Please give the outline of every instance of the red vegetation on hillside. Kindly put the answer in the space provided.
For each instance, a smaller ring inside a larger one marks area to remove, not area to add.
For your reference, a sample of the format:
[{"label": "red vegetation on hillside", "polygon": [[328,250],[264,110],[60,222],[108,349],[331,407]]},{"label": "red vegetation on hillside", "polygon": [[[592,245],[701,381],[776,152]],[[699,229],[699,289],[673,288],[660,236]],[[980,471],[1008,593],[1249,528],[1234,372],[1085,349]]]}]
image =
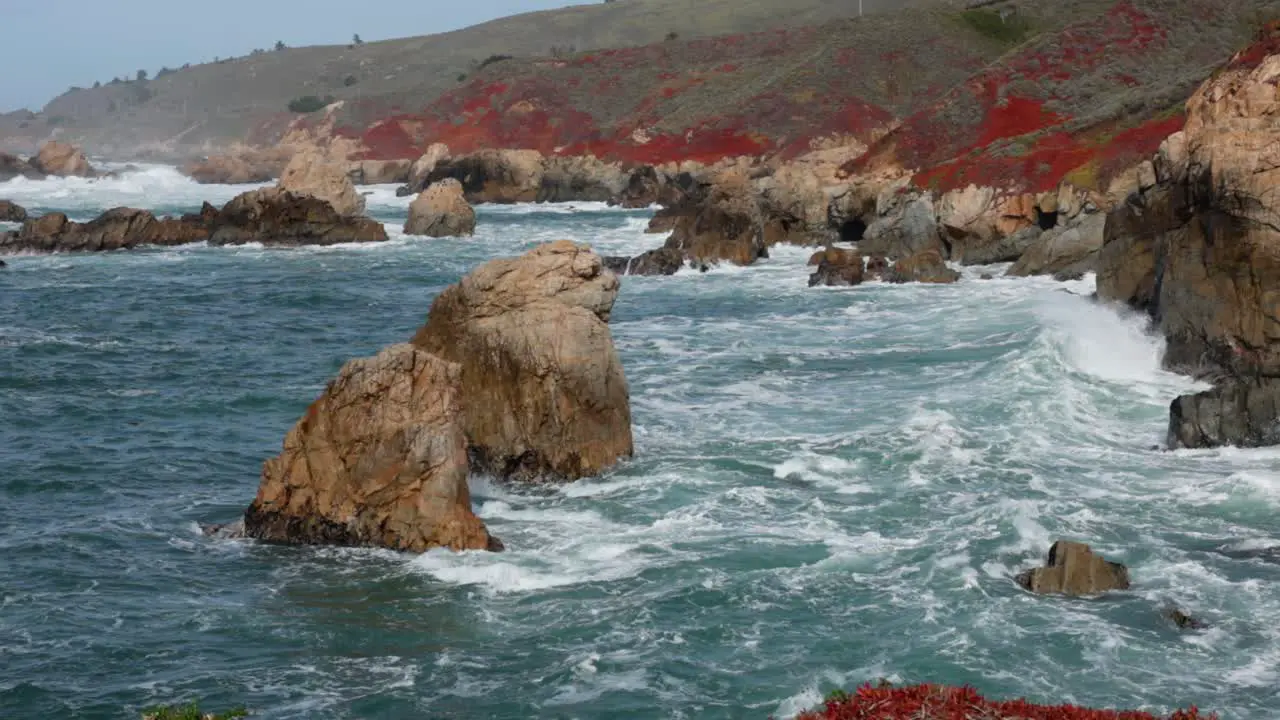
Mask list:
[{"label": "red vegetation on hillside", "polygon": [[[988,701],[970,687],[956,688],[932,685],[919,685],[901,688],[864,686],[851,695],[839,694],[828,701],[824,709],[800,715],[797,720],[1061,720],[1166,720],[1146,712],[1095,710],[1070,705],[1052,706],[1034,705],[1023,700],[1003,701]],[[1217,715],[1202,715],[1195,707],[1175,712],[1167,720],[1214,720]]]}]

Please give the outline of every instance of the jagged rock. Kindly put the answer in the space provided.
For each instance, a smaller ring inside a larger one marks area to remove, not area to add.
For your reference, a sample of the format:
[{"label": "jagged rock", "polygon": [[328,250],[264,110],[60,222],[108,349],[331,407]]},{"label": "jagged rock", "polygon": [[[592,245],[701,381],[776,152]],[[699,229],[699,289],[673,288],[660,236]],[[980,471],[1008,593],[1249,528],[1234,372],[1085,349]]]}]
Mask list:
[{"label": "jagged rock", "polygon": [[810,260],[810,265],[817,261],[817,268],[808,281],[809,287],[821,286],[855,286],[863,283],[865,270],[863,257],[856,251],[837,248],[828,248],[815,254]]},{"label": "jagged rock", "polygon": [[868,226],[862,239],[858,244],[861,252],[871,254],[882,254],[894,259],[903,259],[931,250],[944,257],[948,251],[942,241],[931,195],[925,194],[898,198],[889,211]]},{"label": "jagged rock", "polygon": [[532,150],[496,150],[490,149],[463,156],[442,158],[427,176],[426,183],[430,185],[447,178],[458,180],[462,185],[466,199],[472,204],[489,203],[499,203],[506,204],[536,202],[541,192],[544,168],[544,159],[540,152]]},{"label": "jagged rock", "polygon": [[603,263],[607,268],[618,275],[663,276],[676,274],[683,265],[684,260],[682,252],[664,247],[646,252],[634,257],[603,257]]},{"label": "jagged rock", "polygon": [[1157,247],[1163,252],[1166,236],[1186,226],[1191,216],[1190,197],[1184,186],[1161,185],[1146,192],[1133,194],[1108,214],[1103,246],[1099,253],[1097,268],[1097,286],[1100,299],[1121,302],[1135,309],[1153,308],[1156,303],[1156,281]]},{"label": "jagged rock", "polygon": [[0,183],[19,177],[24,177],[30,179],[42,179],[44,174],[32,166],[26,161],[14,155],[0,152]]},{"label": "jagged rock", "polygon": [[653,166],[644,165],[633,169],[627,179],[627,185],[616,198],[612,201],[625,208],[635,209],[650,207],[660,201],[664,183]]},{"label": "jagged rock", "polygon": [[30,161],[30,165],[37,171],[47,175],[66,177],[92,177],[98,174],[92,167],[83,153],[79,148],[68,144],[56,141],[46,141],[39,149],[37,156]]},{"label": "jagged rock", "polygon": [[872,254],[866,258],[864,279],[876,279],[883,280],[889,273],[891,268],[890,264],[885,256],[881,254]]},{"label": "jagged rock", "polygon": [[[403,195],[418,193],[429,187],[428,178],[439,163],[449,157],[449,147],[441,143],[433,143],[424,154],[414,161],[410,169]],[[400,189],[396,195],[401,195]]]},{"label": "jagged rock", "polygon": [[937,284],[949,284],[960,280],[960,273],[948,267],[939,251],[934,249],[924,251],[898,261],[884,274],[885,281],[897,284],[915,282]]},{"label": "jagged rock", "polygon": [[628,185],[629,176],[617,163],[605,163],[592,156],[557,157],[543,158],[540,185],[536,197],[537,202],[613,202]]},{"label": "jagged rock", "polygon": [[456,550],[496,550],[502,548],[472,511],[467,481],[467,448],[461,418],[461,367],[408,344],[387,347],[375,357],[349,361],[286,437],[281,455],[264,463],[260,488],[243,521],[247,537],[286,544],[328,544],[383,547],[416,553],[440,546]]},{"label": "jagged rock", "polygon": [[1017,261],[1038,241],[1044,232],[1035,224],[1019,230],[1010,236],[997,237],[984,243],[952,243],[952,259],[966,266],[991,264]]},{"label": "jagged rock", "polygon": [[518,258],[489,261],[443,292],[433,304],[426,325],[413,337],[414,346],[462,366],[463,421],[473,470],[498,477],[539,481],[571,480],[600,473],[633,453],[628,387],[607,323],[620,283],[589,248],[563,241],[541,246]]},{"label": "jagged rock", "polygon": [[988,273],[984,273],[980,275],[980,280],[993,280],[995,275]]},{"label": "jagged rock", "polygon": [[316,151],[306,151],[295,154],[286,167],[278,185],[280,189],[296,195],[312,196],[326,202],[341,215],[350,217],[362,215],[365,209],[365,199],[355,188],[342,165],[333,161]]},{"label": "jagged rock", "polygon": [[27,211],[23,207],[7,200],[0,200],[0,222],[23,222],[28,218]]},{"label": "jagged rock", "polygon": [[28,219],[17,232],[0,234],[0,251],[47,252],[81,252],[123,250],[145,245],[177,245],[201,241],[208,237],[208,231],[202,224],[169,218],[157,219],[150,212],[129,208],[115,208],[86,223],[71,222],[63,213],[50,213],[36,219]]},{"label": "jagged rock", "polygon": [[712,265],[723,261],[744,266],[753,264],[758,259],[768,257],[760,208],[747,187],[717,186],[694,208],[688,208],[676,217],[673,232],[665,246],[669,249],[680,251],[694,265]]},{"label": "jagged rock", "polygon": [[210,223],[210,245],[225,245],[258,242],[268,245],[289,246],[385,241],[387,236],[382,224],[366,217],[341,216],[328,202],[309,195],[297,195],[278,188],[263,188],[244,193],[231,200]]},{"label": "jagged rock", "polygon": [[1018,575],[1016,580],[1023,588],[1038,594],[1092,595],[1113,590],[1124,590],[1130,587],[1128,569],[1122,564],[1108,561],[1092,552],[1089,545],[1061,540],[1054,543],[1049,552],[1047,566],[1026,571]]},{"label": "jagged rock", "polygon": [[1280,379],[1265,378],[1261,379],[1230,379],[1208,391],[1179,397],[1171,405],[1169,430],[1167,443],[1170,448],[1205,448],[1229,445],[1241,447],[1259,447],[1280,444]]},{"label": "jagged rock", "polygon": [[1069,274],[1089,272],[1095,269],[1097,256],[1103,245],[1106,215],[1101,213],[1083,216],[1078,224],[1069,226],[1059,226],[1045,232],[1032,244],[1009,270],[1007,275],[1017,277],[1040,275],[1052,275],[1065,272]]},{"label": "jagged rock", "polygon": [[476,213],[464,198],[461,183],[452,179],[445,179],[434,184],[420,194],[409,206],[409,216],[404,228],[406,234],[436,237],[459,236],[469,236],[474,234],[476,223]]}]

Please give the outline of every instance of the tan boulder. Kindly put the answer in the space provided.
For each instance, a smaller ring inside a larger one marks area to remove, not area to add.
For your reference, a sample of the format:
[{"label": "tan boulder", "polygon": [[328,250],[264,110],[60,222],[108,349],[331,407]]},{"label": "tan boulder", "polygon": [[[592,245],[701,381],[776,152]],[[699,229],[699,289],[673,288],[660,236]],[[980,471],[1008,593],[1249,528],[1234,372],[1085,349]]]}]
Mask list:
[{"label": "tan boulder", "polygon": [[41,146],[36,157],[31,161],[31,165],[38,171],[49,175],[67,177],[92,177],[98,174],[92,167],[81,150],[73,145],[56,141],[48,141]]},{"label": "tan boulder", "polygon": [[418,195],[409,207],[409,216],[404,229],[406,234],[436,237],[459,236],[470,236],[475,232],[476,214],[464,197],[461,183],[451,178],[435,183]]},{"label": "tan boulder", "polygon": [[809,286],[858,286],[864,281],[865,269],[863,256],[854,250],[835,248],[828,248],[817,253],[810,258],[810,265],[818,265],[809,278]]},{"label": "tan boulder", "polygon": [[262,150],[250,148],[239,148],[225,154],[209,156],[200,160],[188,162],[181,167],[181,172],[201,184],[248,184],[268,182],[279,177],[292,156],[292,150],[287,148],[274,148]]},{"label": "tan boulder", "polygon": [[412,163],[408,160],[360,160],[352,161],[347,164],[347,174],[353,184],[362,185],[395,184],[407,182]]},{"label": "tan boulder", "polygon": [[1092,552],[1088,545],[1060,540],[1054,543],[1049,552],[1047,566],[1026,571],[1016,577],[1018,584],[1036,594],[1094,595],[1112,590],[1127,590],[1130,586],[1128,570],[1124,565],[1108,561]]},{"label": "tan boulder", "polygon": [[438,546],[455,550],[494,550],[502,548],[472,511],[467,481],[468,467],[465,436],[460,421],[460,367],[405,343],[386,348],[375,357],[349,361],[286,437],[281,454],[265,463],[258,495],[245,514],[245,535],[265,541],[293,544],[327,544],[382,547],[420,553]]},{"label": "tan boulder", "polygon": [[365,199],[355,188],[342,164],[329,160],[326,156],[314,151],[304,151],[295,155],[283,172],[278,187],[296,195],[308,195],[328,202],[341,216],[361,216],[365,209]]},{"label": "tan boulder", "polygon": [[277,246],[322,245],[386,241],[388,237],[382,224],[368,217],[340,215],[329,202],[311,195],[295,194],[274,186],[246,192],[232,199],[209,221],[210,245],[226,245],[256,242]]},{"label": "tan boulder", "polygon": [[473,469],[498,477],[534,480],[571,480],[598,474],[633,454],[628,385],[607,324],[620,285],[617,276],[603,267],[601,258],[586,247],[563,241],[541,246],[518,258],[489,261],[443,292],[433,304],[427,322],[412,341],[416,347],[462,365],[463,425],[467,436]]}]

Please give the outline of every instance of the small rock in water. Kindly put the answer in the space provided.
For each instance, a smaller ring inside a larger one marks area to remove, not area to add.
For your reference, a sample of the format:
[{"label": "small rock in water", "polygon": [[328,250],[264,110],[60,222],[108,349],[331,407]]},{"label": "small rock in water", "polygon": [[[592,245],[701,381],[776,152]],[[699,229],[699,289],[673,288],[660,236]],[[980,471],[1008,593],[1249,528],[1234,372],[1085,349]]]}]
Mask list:
[{"label": "small rock in water", "polygon": [[205,536],[221,539],[237,539],[245,537],[244,520],[239,520],[234,522],[225,524],[218,524],[214,523],[206,524],[200,524],[200,528]]},{"label": "small rock in water", "polygon": [[7,267],[7,263],[5,261],[1,260],[0,261],[0,268],[3,268]]},{"label": "small rock in water", "polygon": [[1108,561],[1092,552],[1089,545],[1061,540],[1054,543],[1049,552],[1047,566],[1026,571],[1016,577],[1017,584],[1036,594],[1064,594],[1074,596],[1098,594],[1110,590],[1124,590],[1130,587],[1128,569],[1122,564]]},{"label": "small rock in water", "polygon": [[1162,613],[1164,617],[1172,622],[1181,630],[1197,630],[1206,629],[1208,624],[1186,613],[1180,609],[1175,607],[1166,608]]},{"label": "small rock in water", "polygon": [[984,273],[980,275],[980,280],[993,280],[994,276],[990,273]]}]

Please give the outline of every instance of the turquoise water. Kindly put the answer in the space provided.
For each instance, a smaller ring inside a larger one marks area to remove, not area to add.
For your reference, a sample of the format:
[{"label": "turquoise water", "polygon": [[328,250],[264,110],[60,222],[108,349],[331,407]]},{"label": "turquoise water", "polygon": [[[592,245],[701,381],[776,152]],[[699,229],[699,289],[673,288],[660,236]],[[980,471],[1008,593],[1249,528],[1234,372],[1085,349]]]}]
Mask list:
[{"label": "turquoise water", "polygon": [[[380,186],[369,205],[397,239],[377,247],[286,250],[189,248],[92,256],[16,257],[0,275],[0,718],[130,718],[144,705],[197,698],[213,709],[244,703],[264,718],[782,718],[818,703],[823,692],[877,679],[971,683],[992,695],[1164,710],[1192,702],[1246,720],[1280,717],[1280,566],[1257,552],[1280,547],[1280,451],[1159,452],[1170,398],[1196,385],[1157,370],[1160,348],[1139,322],[1086,301],[1092,282],[967,279],[952,287],[870,285],[855,289],[807,289],[804,250],[781,249],[758,267],[625,280],[611,325],[631,384],[638,458],[604,477],[550,490],[472,481],[477,510],[510,552],[408,556],[373,550],[280,548],[201,538],[196,522],[232,520],[254,496],[261,464],[343,361],[411,337],[437,293],[478,263],[563,237],[612,253],[645,250],[661,241],[642,232],[647,215],[595,205],[480,209],[480,235],[470,240],[405,240],[397,231],[408,204]],[[161,168],[119,180],[0,184],[0,197],[85,218],[114,203],[186,211],[239,189],[195,187]],[[1038,562],[1056,537],[1082,539],[1132,568],[1134,591],[1097,600],[1036,599],[1018,590],[1010,576]],[[1159,616],[1172,603],[1212,623],[1208,631],[1181,635]]]}]

